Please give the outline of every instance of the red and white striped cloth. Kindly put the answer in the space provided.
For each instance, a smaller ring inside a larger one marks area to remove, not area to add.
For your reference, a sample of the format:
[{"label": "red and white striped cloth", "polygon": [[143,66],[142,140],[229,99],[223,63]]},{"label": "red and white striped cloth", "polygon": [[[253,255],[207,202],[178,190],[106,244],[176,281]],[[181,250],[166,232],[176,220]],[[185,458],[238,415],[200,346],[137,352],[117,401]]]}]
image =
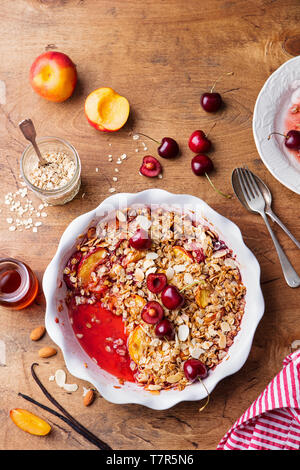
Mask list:
[{"label": "red and white striped cloth", "polygon": [[300,450],[300,351],[299,349],[286,357],[283,363],[284,367],[270,383],[257,399],[236,422],[221,440],[216,450]]}]

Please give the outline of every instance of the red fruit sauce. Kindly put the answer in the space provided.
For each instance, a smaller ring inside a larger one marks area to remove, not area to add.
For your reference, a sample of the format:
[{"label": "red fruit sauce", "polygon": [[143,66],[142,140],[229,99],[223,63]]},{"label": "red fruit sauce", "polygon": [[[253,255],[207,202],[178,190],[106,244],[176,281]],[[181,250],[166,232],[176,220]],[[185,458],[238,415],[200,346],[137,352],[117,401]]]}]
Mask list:
[{"label": "red fruit sauce", "polygon": [[82,338],[77,336],[82,347],[90,357],[94,359],[100,367],[123,381],[127,381],[134,382],[134,373],[129,366],[131,361],[127,347],[127,340],[128,336],[125,331],[122,317],[115,315],[110,311],[102,307],[101,303],[75,305],[75,301],[71,301],[71,305],[69,305],[69,314],[73,321],[73,328],[76,335],[83,335]]}]

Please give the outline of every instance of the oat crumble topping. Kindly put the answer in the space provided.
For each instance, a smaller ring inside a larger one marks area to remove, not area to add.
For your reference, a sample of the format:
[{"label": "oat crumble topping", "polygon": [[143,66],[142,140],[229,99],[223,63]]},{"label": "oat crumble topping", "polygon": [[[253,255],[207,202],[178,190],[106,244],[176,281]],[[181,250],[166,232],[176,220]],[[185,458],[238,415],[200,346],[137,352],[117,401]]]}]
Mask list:
[{"label": "oat crumble topping", "polygon": [[[125,329],[129,336],[127,345],[132,361],[131,365],[135,373],[135,380],[147,390],[157,392],[175,387],[181,391],[190,383],[184,375],[183,366],[185,361],[191,358],[199,359],[210,370],[215,368],[225,357],[239,330],[244,311],[246,289],[242,282],[238,265],[232,252],[227,246],[207,224],[196,221],[191,213],[177,213],[176,211],[142,206],[117,211],[107,219],[100,220],[97,227],[92,227],[80,237],[76,252],[72,255],[64,270],[64,279],[68,288],[68,302],[74,298],[77,305],[84,303],[92,304],[101,299],[102,304],[116,315],[122,317]],[[169,310],[162,304],[160,295],[149,291],[146,278],[152,273],[164,273],[170,285],[176,286],[185,298],[185,304],[179,309]],[[175,337],[172,341],[155,336],[155,326],[144,321],[141,316],[141,312],[146,303],[155,300],[163,306],[165,316],[175,327]],[[139,228],[147,231],[152,241],[151,247],[146,250],[134,250],[128,241]],[[90,266],[88,282],[77,269],[81,260],[87,259],[101,250],[104,258],[95,266]],[[106,346],[110,347],[109,338]]]}]

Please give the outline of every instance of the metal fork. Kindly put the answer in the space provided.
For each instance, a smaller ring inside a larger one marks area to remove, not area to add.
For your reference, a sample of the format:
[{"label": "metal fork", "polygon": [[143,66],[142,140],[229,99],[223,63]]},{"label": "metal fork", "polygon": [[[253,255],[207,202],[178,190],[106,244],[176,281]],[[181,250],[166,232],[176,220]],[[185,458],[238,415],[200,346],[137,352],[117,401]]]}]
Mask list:
[{"label": "metal fork", "polygon": [[244,168],[237,168],[237,176],[245,199],[251,210],[255,211],[261,215],[268,229],[276,249],[282,269],[286,281],[289,286],[293,288],[300,286],[300,278],[289,261],[277,239],[270,225],[265,212],[265,200],[251,172]]}]

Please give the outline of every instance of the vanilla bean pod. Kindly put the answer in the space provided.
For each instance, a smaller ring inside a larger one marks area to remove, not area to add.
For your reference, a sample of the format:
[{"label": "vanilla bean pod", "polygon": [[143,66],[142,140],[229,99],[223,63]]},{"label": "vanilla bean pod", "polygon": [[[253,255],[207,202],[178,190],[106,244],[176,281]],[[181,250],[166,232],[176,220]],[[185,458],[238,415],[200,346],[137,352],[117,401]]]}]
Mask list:
[{"label": "vanilla bean pod", "polygon": [[[46,397],[56,408],[60,410],[63,415],[69,420],[68,424],[72,423],[76,428],[75,430],[85,437],[89,440],[93,440],[93,443],[98,447],[103,450],[112,450],[110,446],[101,440],[96,436],[92,433],[80,423],[61,405],[56,400],[48,391],[37,376],[34,367],[39,364],[33,363],[31,366],[31,372],[32,376]],[[50,410],[55,412],[54,410]],[[97,444],[94,443],[97,442]]]}]

